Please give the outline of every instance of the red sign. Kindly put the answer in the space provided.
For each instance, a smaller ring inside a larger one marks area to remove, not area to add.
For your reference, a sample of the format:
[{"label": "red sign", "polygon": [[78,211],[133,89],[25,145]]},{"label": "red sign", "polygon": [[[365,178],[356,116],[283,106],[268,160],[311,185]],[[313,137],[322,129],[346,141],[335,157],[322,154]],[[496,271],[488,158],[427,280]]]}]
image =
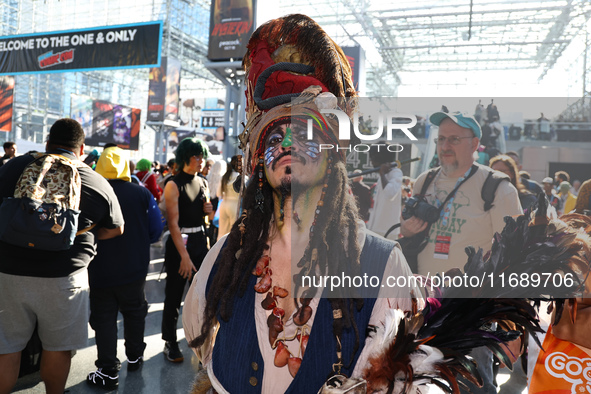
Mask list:
[{"label": "red sign", "polygon": [[0,79],[0,131],[5,132],[10,132],[12,129],[13,107],[13,98],[15,82],[15,78],[12,76],[2,76]]}]

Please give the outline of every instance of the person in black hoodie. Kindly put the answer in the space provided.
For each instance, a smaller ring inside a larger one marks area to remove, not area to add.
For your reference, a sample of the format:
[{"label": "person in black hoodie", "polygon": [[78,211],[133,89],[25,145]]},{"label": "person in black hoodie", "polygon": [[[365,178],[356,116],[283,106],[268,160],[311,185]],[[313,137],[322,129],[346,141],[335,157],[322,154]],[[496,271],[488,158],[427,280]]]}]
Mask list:
[{"label": "person in black hoodie", "polygon": [[143,362],[143,353],[146,346],[144,339],[144,330],[148,307],[144,291],[150,258],[150,243],[156,242],[160,237],[163,227],[160,211],[152,194],[145,188],[131,182],[129,164],[118,147],[109,147],[103,151],[96,165],[96,172],[108,180],[118,198],[127,226],[124,234],[120,237],[98,242],[97,255],[89,266],[90,300],[90,324],[96,333],[97,357],[95,364],[98,369],[89,373],[86,381],[91,385],[112,389],[118,385],[118,372],[121,367],[120,361],[117,357],[117,315],[120,310],[123,316],[125,344],[128,361],[128,371],[138,370]]}]

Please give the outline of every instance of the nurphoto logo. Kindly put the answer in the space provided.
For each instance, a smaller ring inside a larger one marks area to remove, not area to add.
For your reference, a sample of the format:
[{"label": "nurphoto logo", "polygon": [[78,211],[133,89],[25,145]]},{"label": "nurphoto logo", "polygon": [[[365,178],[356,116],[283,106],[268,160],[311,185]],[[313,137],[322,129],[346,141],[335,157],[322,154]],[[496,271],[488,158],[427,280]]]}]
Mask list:
[{"label": "nurphoto logo", "polygon": [[[372,125],[364,124],[363,133],[360,124],[361,122],[358,111],[353,114],[352,128],[355,136],[362,142],[369,142],[378,140],[383,137],[385,131],[387,141],[393,140],[393,130],[401,130],[410,140],[417,141],[417,139],[410,131],[417,123],[416,115],[389,113],[380,113],[377,118],[377,127],[372,131]],[[360,152],[368,152],[373,145],[379,151],[381,146],[385,146],[389,152],[399,152],[403,150],[403,146],[399,144],[390,144],[362,143],[346,146],[342,146],[331,144],[320,144],[320,151],[325,150],[340,150]],[[351,139],[351,121],[346,113],[338,109],[319,109],[320,113],[334,115],[338,120],[339,133],[338,133],[339,141],[347,141]],[[312,117],[307,120],[307,140],[313,140],[313,126],[314,122],[320,123],[318,117],[312,114],[308,114]]]}]

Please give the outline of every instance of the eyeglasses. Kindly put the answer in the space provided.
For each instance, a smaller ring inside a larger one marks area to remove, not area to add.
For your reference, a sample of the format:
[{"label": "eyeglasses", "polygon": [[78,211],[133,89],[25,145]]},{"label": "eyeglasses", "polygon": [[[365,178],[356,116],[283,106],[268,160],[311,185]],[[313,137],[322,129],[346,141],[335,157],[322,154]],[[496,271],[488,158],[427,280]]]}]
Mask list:
[{"label": "eyeglasses", "polygon": [[442,145],[447,141],[452,145],[456,145],[460,144],[462,138],[463,139],[467,139],[476,138],[472,136],[464,137],[453,136],[451,137],[446,137],[440,136],[442,137],[435,138],[434,140],[436,144],[440,144]]}]

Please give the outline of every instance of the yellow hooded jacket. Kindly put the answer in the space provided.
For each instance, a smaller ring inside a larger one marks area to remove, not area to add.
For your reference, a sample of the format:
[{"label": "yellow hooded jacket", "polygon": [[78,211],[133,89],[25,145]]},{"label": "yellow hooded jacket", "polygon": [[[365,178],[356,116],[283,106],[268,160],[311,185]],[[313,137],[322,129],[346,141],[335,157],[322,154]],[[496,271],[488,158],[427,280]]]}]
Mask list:
[{"label": "yellow hooded jacket", "polygon": [[122,155],[123,151],[118,147],[110,147],[105,149],[100,156],[96,166],[95,171],[107,179],[118,179],[130,182],[131,180],[129,165],[129,161]]}]

